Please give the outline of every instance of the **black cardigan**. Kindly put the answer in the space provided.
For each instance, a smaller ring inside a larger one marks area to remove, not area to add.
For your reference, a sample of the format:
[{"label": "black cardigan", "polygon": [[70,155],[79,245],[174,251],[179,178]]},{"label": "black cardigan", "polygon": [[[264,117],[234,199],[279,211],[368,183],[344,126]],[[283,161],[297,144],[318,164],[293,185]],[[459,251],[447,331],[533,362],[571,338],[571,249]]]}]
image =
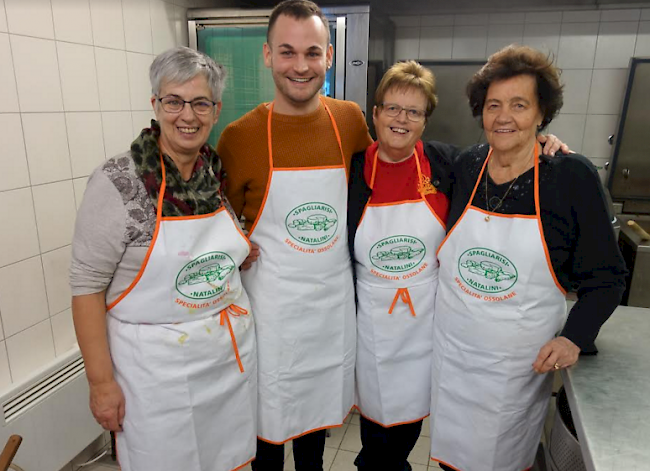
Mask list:
[{"label": "black cardigan", "polygon": [[[594,341],[600,328],[620,302],[625,286],[626,266],[620,252],[613,230],[602,186],[595,167],[586,157],[576,154],[565,155],[558,154],[551,159],[541,155],[539,166],[541,222],[553,269],[559,282],[566,291],[577,290],[578,300],[571,310],[561,334],[571,340],[585,353],[596,352]],[[462,151],[454,165],[455,181],[447,226],[449,231],[462,214],[468,202],[489,149],[488,145],[477,145]],[[530,169],[518,179],[518,186],[524,186],[517,192],[513,191],[508,194],[508,202],[498,212],[513,214],[535,214],[532,185],[534,169]],[[482,178],[472,204],[486,210],[485,178]],[[489,194],[501,198],[510,185],[510,181],[497,186],[490,178],[488,185]]]}]

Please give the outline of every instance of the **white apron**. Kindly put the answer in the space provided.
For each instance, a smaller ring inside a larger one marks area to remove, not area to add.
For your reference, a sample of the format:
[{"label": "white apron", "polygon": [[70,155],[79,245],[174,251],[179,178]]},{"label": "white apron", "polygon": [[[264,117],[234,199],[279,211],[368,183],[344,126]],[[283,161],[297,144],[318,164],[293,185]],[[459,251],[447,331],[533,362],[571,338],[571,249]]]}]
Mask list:
[{"label": "white apron", "polygon": [[[539,201],[538,148],[536,144],[534,152],[535,215],[507,215],[487,212],[471,205],[483,173],[479,177],[468,206],[439,249],[440,272],[434,327],[434,342],[431,415],[431,458],[461,471],[521,471],[532,466],[540,438],[550,396],[552,375],[539,375],[531,369],[540,348],[558,333],[566,316],[565,292],[558,283],[552,268],[542,230]],[[488,155],[482,171],[487,172]]]},{"label": "white apron", "polygon": [[273,105],[269,108],[268,135],[270,179],[262,207],[249,234],[250,240],[260,246],[260,257],[252,267],[241,274],[255,313],[258,345],[258,437],[267,442],[279,444],[309,432],[340,425],[353,405],[356,326],[352,271],[347,243],[347,177],[340,137],[333,118],[327,106],[323,103],[330,117],[341,152],[341,164],[329,167],[303,168],[274,168],[271,140],[271,124]]},{"label": "white apron", "polygon": [[[445,236],[445,227],[421,193],[421,199],[383,204],[372,204],[372,197],[366,206],[355,237],[357,288],[357,355],[356,368],[357,406],[363,416],[385,427],[419,421],[429,415],[431,382],[431,363],[435,296],[438,274],[436,251]],[[417,151],[415,155],[419,181],[423,180]],[[377,157],[375,153],[370,187],[373,188]]]},{"label": "white apron", "polygon": [[249,302],[240,280],[238,268],[250,251],[249,243],[224,206],[212,214],[183,217],[161,217],[165,189],[165,165],[158,203],[156,230],[146,257],[138,275],[127,291],[108,307],[108,336],[116,379],[124,392],[126,413],[122,433],[117,434],[118,456],[122,471],[229,471],[243,466],[254,457],[256,449],[256,352],[254,326]]}]

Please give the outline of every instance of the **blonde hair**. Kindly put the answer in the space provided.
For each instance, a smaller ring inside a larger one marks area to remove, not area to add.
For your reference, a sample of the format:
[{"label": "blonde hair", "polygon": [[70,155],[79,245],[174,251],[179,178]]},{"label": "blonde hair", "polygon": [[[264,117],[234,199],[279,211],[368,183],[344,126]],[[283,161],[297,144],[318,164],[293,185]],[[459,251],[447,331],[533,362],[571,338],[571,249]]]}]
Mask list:
[{"label": "blonde hair", "polygon": [[427,106],[425,114],[427,118],[431,115],[438,102],[435,76],[431,71],[415,61],[411,60],[394,64],[383,76],[376,90],[375,97],[375,103],[378,105],[382,103],[387,92],[392,89],[402,90],[412,88],[420,91],[425,95],[427,102]]}]

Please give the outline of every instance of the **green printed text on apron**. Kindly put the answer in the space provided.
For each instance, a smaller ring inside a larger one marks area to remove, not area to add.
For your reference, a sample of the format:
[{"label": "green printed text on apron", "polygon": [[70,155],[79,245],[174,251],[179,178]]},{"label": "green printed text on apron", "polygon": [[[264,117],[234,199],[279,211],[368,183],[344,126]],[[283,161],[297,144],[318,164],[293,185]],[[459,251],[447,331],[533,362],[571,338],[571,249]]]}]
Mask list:
[{"label": "green printed text on apron", "polygon": [[422,261],[426,254],[426,248],[424,244],[420,239],[406,235],[395,235],[381,240],[374,244],[370,249],[369,256],[371,263],[380,270],[391,273],[408,271],[418,266]]},{"label": "green printed text on apron", "polygon": [[516,283],[518,279],[518,273],[516,268],[512,262],[505,256],[487,248],[476,247],[463,252],[458,261],[458,266],[459,272],[464,281],[471,287],[479,291],[487,293],[496,293],[506,291],[512,288]]},{"label": "green printed text on apron", "polygon": [[338,216],[334,208],[327,204],[319,202],[309,202],[301,205],[290,211],[285,220],[285,226],[291,237],[295,240],[306,245],[317,246],[325,244],[331,240],[337,232],[338,226]]},{"label": "green printed text on apron", "polygon": [[209,252],[199,256],[185,265],[178,274],[176,280],[176,290],[185,297],[192,299],[209,299],[219,295],[225,290],[226,284],[224,280],[237,268],[232,258],[227,254],[223,252]]}]

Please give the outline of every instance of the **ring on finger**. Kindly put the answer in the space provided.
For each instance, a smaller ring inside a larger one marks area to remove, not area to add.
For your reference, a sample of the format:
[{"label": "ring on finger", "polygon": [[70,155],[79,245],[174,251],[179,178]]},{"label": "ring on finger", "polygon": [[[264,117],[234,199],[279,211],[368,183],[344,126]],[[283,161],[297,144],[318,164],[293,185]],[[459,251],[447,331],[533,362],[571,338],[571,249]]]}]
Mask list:
[{"label": "ring on finger", "polygon": [[560,364],[556,362],[553,367],[555,371],[556,370],[558,370],[562,367],[559,365]]}]

